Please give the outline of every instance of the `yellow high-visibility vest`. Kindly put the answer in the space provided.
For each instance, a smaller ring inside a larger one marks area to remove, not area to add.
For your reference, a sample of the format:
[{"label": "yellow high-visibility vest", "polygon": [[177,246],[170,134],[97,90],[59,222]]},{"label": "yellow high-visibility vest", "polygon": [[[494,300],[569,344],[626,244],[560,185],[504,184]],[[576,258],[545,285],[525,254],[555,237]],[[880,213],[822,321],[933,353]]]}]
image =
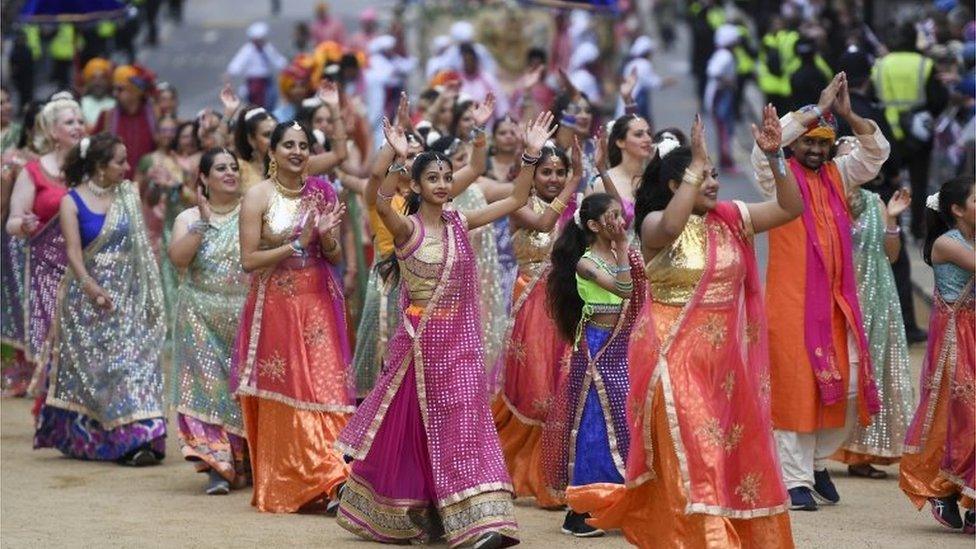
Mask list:
[{"label": "yellow high-visibility vest", "polygon": [[735,46],[733,53],[736,61],[737,71],[738,75],[747,75],[751,74],[755,71],[756,61],[752,56],[748,50],[743,44],[749,42],[750,34],[748,28],[743,25],[738,25],[740,37],[739,45]]},{"label": "yellow high-visibility vest", "polygon": [[61,61],[73,60],[75,49],[75,33],[73,24],[63,23],[58,26],[56,34],[52,39],[49,45],[49,52],[52,58]]},{"label": "yellow high-visibility vest", "polygon": [[35,61],[40,59],[43,54],[43,50],[39,26],[32,24],[30,25],[26,25],[22,28],[25,38],[26,44],[31,53],[32,57]]},{"label": "yellow high-visibility vest", "polygon": [[918,53],[912,52],[893,52],[877,60],[872,70],[872,81],[879,100],[884,104],[886,118],[892,129],[894,137],[899,140],[904,139],[905,135],[900,119],[902,114],[925,104],[927,98],[925,88],[932,71],[934,64],[932,60]]},{"label": "yellow high-visibility vest", "polygon": [[[798,31],[788,30],[781,30],[775,33],[767,33],[763,38],[763,47],[760,51],[759,62],[757,68],[757,84],[766,95],[789,96],[791,92],[790,77],[799,67],[800,63],[795,53],[795,46],[800,37]],[[780,74],[775,74],[769,69],[766,50],[776,50],[780,61]]]}]

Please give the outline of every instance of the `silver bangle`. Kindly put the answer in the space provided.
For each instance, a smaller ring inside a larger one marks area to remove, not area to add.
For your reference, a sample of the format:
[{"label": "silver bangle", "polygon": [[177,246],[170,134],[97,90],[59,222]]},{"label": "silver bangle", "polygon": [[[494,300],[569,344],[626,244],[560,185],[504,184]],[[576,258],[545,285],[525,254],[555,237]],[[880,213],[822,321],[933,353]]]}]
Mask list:
[{"label": "silver bangle", "polygon": [[886,227],[885,230],[885,234],[889,236],[899,236],[902,230],[901,227],[896,225],[894,228],[890,228]]},{"label": "silver bangle", "polygon": [[196,234],[203,235],[213,227],[207,222],[202,220],[198,220],[190,225],[189,231]]},{"label": "silver bangle", "polygon": [[305,254],[305,248],[301,244],[297,238],[289,243],[289,247],[293,250],[294,254],[304,256]]}]

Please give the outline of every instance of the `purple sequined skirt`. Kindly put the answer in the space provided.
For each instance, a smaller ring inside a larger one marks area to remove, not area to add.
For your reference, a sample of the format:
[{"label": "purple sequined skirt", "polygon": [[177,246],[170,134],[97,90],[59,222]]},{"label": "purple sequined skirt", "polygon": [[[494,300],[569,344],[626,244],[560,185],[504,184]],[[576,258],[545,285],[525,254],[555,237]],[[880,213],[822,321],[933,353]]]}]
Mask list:
[{"label": "purple sequined skirt", "polygon": [[114,461],[122,458],[147,445],[160,460],[165,454],[166,421],[162,417],[141,420],[109,430],[104,430],[99,422],[82,414],[46,405],[42,405],[36,419],[36,428],[33,448],[56,448],[69,457],[88,460]]}]

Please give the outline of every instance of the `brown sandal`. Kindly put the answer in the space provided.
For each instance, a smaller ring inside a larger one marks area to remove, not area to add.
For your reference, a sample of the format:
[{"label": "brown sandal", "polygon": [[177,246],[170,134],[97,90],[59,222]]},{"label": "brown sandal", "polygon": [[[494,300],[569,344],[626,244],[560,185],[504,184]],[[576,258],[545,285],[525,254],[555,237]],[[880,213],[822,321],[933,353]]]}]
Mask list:
[{"label": "brown sandal", "polygon": [[848,467],[849,476],[875,479],[884,479],[888,477],[888,472],[875,468],[871,464],[866,464],[850,465]]}]

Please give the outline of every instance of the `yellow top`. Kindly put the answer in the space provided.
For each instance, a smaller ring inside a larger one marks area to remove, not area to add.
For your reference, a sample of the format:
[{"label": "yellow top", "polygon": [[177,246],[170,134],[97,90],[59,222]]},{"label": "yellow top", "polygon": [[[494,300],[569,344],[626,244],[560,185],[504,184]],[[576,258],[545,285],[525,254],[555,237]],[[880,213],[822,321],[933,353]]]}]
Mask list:
[{"label": "yellow top", "polygon": [[[392,234],[379,217],[375,204],[368,209],[369,221],[373,236],[374,253],[377,258],[387,258],[394,250],[394,243]],[[393,210],[401,213],[405,213],[406,203],[406,199],[398,193],[393,196],[391,203]]]},{"label": "yellow top", "polygon": [[[539,273],[549,261],[555,230],[548,232],[537,231],[520,228],[513,233],[512,240],[514,255],[521,275],[533,276]],[[533,211],[538,214],[542,214],[549,205],[534,195],[529,200],[528,204]]]},{"label": "yellow top", "polygon": [[282,194],[275,188],[269,202],[266,212],[264,213],[261,234],[261,246],[266,249],[279,246],[294,239],[296,235],[294,231],[299,222],[300,206],[302,200],[301,196],[289,197]]},{"label": "yellow top", "polygon": [[721,230],[708,231],[704,216],[691,215],[682,233],[667,248],[662,250],[645,266],[652,299],[656,302],[668,305],[681,306],[687,303],[693,296],[704,272],[708,239],[717,238],[715,272],[702,300],[703,304],[724,304],[733,301],[744,276],[744,264],[731,239],[736,237],[728,231]]},{"label": "yellow top", "polygon": [[421,223],[418,223],[414,234],[406,245],[402,248],[397,250],[397,256],[400,267],[400,273],[407,287],[411,301],[418,302],[426,302],[431,299],[439,281],[445,258],[445,242],[442,233],[428,234]]}]

